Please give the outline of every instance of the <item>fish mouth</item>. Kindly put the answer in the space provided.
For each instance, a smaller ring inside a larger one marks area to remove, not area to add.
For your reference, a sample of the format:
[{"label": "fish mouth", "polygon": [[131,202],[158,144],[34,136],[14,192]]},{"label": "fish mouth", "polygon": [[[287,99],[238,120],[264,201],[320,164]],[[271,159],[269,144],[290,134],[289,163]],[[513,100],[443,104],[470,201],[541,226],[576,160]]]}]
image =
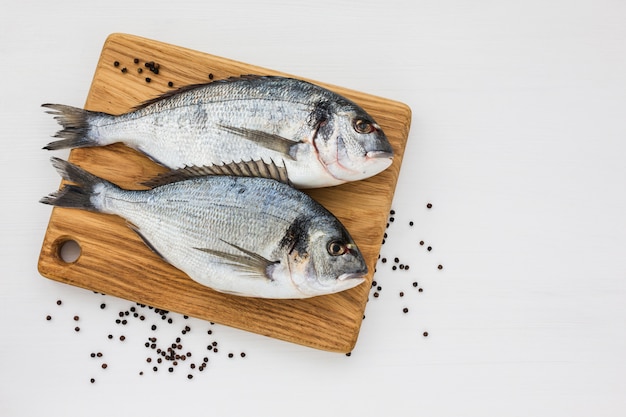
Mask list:
[{"label": "fish mouth", "polygon": [[393,159],[393,152],[385,151],[381,150],[377,150],[375,151],[368,151],[366,154],[366,158],[371,159]]},{"label": "fish mouth", "polygon": [[367,274],[367,270],[363,271],[360,271],[348,273],[345,273],[336,278],[340,281],[344,281],[356,279],[364,279],[365,275]]}]

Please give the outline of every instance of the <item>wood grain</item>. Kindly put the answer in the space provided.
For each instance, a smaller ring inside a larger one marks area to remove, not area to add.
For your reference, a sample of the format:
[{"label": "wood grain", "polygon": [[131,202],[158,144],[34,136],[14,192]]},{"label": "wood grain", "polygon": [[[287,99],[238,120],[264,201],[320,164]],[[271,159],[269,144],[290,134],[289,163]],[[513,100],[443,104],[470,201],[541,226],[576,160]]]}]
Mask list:
[{"label": "wood grain", "polygon": [[[402,160],[411,120],[411,110],[402,103],[335,86],[308,80],[328,88],[355,101],[371,114],[387,134],[395,153],[393,165],[382,173],[367,180],[307,192],[337,216],[350,232],[366,259],[370,272],[366,283],[342,293],[302,300],[272,300],[238,297],[220,293],[198,284],[151,252],[120,217],[69,209],[53,208],[41,251],[38,266],[41,274],[51,279],[163,309],[188,315],[314,348],[337,352],[350,352],[356,343]],[[140,103],[169,90],[168,81],[175,87],[209,81],[209,73],[214,80],[244,74],[290,75],[275,71],[127,34],[111,34],[104,44],[85,106],[87,109],[117,114],[126,112]],[[128,189],[141,189],[140,183],[166,170],[144,156],[120,144],[105,147],[76,149],[71,151],[69,159],[91,172]],[[81,255],[75,262],[67,263],[60,258],[60,247],[66,240],[74,240],[80,245]],[[153,74],[143,65],[151,60],[160,65],[159,74]]]}]

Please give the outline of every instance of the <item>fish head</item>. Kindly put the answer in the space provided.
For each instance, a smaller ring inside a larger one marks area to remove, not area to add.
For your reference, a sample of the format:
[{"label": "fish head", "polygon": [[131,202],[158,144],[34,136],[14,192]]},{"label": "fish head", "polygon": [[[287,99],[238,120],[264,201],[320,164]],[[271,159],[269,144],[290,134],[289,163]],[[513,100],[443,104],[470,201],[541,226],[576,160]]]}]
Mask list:
[{"label": "fish head", "polygon": [[393,160],[394,153],[391,145],[382,129],[368,113],[354,103],[348,102],[339,105],[334,109],[326,113],[326,118],[319,123],[314,140],[315,147],[319,159],[331,175],[342,182],[355,181],[367,178],[377,174],[389,167]]},{"label": "fish head", "polygon": [[335,219],[317,220],[309,223],[306,232],[297,237],[298,241],[289,251],[288,260],[292,284],[306,297],[335,293],[352,288],[364,282],[368,269],[364,259],[357,246],[343,226]]}]

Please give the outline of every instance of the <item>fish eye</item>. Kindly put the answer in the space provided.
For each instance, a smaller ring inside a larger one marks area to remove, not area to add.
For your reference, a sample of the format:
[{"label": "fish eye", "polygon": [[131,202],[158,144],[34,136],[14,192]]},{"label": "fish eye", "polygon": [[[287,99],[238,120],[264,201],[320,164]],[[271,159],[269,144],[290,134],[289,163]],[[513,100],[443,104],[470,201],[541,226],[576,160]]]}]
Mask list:
[{"label": "fish eye", "polygon": [[373,124],[372,122],[365,120],[359,119],[354,122],[354,127],[355,131],[361,134],[366,134],[374,132],[376,129]]},{"label": "fish eye", "polygon": [[330,255],[333,256],[339,256],[345,254],[348,250],[347,244],[342,241],[338,241],[334,240],[336,241],[330,241],[327,246],[327,250]]}]

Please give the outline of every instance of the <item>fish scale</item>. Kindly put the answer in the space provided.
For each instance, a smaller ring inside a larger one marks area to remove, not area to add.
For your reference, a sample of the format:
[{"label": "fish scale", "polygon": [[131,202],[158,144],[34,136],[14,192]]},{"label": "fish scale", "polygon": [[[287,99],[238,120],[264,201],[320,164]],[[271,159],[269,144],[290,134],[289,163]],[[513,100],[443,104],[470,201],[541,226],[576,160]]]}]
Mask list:
[{"label": "fish scale", "polygon": [[130,112],[119,115],[93,112],[57,104],[44,104],[64,128],[55,135],[62,139],[48,144],[45,148],[49,150],[78,147],[101,146],[121,142],[140,151],[159,163],[172,169],[194,166],[218,165],[250,160],[274,161],[277,165],[286,167],[293,185],[302,188],[330,186],[371,177],[386,169],[392,162],[393,150],[380,126],[357,104],[329,90],[301,80],[272,76],[245,76],[181,88],[150,100]]},{"label": "fish scale", "polygon": [[[148,190],[126,190],[95,176],[68,162],[53,157],[53,163],[63,178],[79,185],[65,186],[60,190],[42,199],[43,203],[69,208],[76,208],[117,215],[127,220],[133,230],[139,234],[147,245],[171,264],[184,272],[192,279],[215,290],[245,296],[271,298],[304,298],[332,293],[351,288],[363,282],[367,269],[364,259],[348,232],[333,215],[303,192],[273,178],[228,176],[223,175],[195,176],[160,185]],[[263,172],[275,172],[278,168],[274,167]]]}]

